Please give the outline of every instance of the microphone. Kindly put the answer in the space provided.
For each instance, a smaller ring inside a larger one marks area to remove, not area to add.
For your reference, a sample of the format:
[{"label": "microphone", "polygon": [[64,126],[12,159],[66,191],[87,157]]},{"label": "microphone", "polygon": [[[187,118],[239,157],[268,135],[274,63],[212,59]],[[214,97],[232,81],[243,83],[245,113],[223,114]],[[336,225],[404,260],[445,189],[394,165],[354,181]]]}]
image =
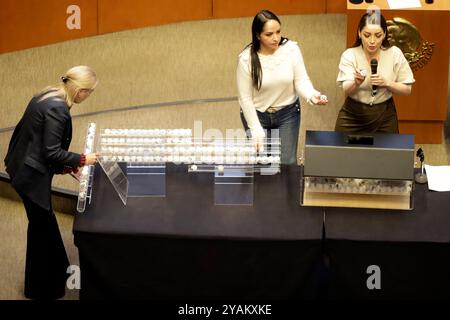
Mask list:
[{"label": "microphone", "polygon": [[419,148],[416,153],[416,155],[420,160],[423,164],[425,156],[423,151],[422,148]]},{"label": "microphone", "polygon": [[421,163],[420,170],[420,172],[416,173],[415,178],[415,182],[418,183],[425,183],[428,181],[427,178],[426,173],[424,173],[424,165],[423,167],[425,156],[423,150],[420,148],[419,148],[416,153],[416,155],[419,159]]},{"label": "microphone", "polygon": [[[372,74],[376,74],[377,72],[378,61],[376,59],[372,59],[370,63],[371,67],[371,72]],[[377,92],[377,87],[376,85],[372,85],[372,96],[375,96]]]}]

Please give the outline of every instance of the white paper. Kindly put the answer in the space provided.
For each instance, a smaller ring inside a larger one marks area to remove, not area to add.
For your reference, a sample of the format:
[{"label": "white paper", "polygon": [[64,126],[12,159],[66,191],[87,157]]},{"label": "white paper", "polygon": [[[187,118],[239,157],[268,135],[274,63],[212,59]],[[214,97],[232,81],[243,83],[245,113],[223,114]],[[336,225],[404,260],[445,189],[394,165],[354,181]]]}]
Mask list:
[{"label": "white paper", "polygon": [[450,166],[436,166],[424,165],[428,181],[428,186],[429,190],[440,191],[450,191]]},{"label": "white paper", "polygon": [[391,10],[392,9],[396,9],[413,8],[420,8],[421,6],[420,0],[388,0],[388,4]]}]

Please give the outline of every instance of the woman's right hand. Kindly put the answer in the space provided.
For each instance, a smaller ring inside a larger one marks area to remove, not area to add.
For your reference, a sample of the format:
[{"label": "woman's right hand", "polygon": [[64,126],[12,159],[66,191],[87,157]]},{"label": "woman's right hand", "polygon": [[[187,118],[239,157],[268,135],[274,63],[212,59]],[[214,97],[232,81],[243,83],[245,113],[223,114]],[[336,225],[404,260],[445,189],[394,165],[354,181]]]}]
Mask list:
[{"label": "woman's right hand", "polygon": [[251,130],[251,133],[253,144],[257,152],[261,153],[264,152],[264,143],[265,133],[262,127],[255,130]]},{"label": "woman's right hand", "polygon": [[99,154],[97,153],[91,153],[84,155],[86,156],[86,160],[85,165],[95,165],[97,162]]},{"label": "woman's right hand", "polygon": [[253,140],[254,146],[257,152],[260,153],[264,152],[264,137],[259,136],[259,137],[257,136],[253,138]]},{"label": "woman's right hand", "polygon": [[354,80],[356,85],[359,86],[363,83],[366,77],[366,74],[364,70],[360,69],[356,69],[354,73]]}]

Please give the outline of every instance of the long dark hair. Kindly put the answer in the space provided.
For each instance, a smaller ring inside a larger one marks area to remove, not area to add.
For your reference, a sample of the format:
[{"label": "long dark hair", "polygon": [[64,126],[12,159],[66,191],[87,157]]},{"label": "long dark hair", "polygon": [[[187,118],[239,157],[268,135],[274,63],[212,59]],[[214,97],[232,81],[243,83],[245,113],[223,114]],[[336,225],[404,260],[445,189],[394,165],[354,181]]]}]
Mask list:
[{"label": "long dark hair", "polygon": [[359,36],[359,32],[361,32],[364,27],[368,24],[379,24],[385,34],[385,37],[382,42],[382,47],[384,48],[388,48],[392,46],[389,42],[388,38],[388,34],[387,23],[383,15],[378,11],[372,11],[366,13],[361,17],[356,34],[356,39],[352,47],[357,47],[361,45],[362,41],[360,37]]},{"label": "long dark hair", "polygon": [[[252,43],[247,46],[248,48],[250,45],[251,65],[251,70],[253,85],[257,90],[260,90],[262,82],[262,70],[259,58],[257,53],[260,49],[260,41],[258,37],[263,30],[265,23],[270,20],[275,20],[281,25],[279,18],[275,14],[268,10],[262,10],[255,15],[252,24]],[[280,41],[280,45],[284,44],[288,39],[281,37]]]}]

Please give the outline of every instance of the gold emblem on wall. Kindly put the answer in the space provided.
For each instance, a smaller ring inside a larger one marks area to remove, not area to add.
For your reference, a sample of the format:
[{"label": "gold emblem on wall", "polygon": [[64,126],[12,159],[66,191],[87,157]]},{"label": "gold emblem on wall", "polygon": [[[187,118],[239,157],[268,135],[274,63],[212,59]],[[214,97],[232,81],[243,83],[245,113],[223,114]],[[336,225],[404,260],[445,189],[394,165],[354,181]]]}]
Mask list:
[{"label": "gold emblem on wall", "polygon": [[388,31],[388,39],[391,45],[395,45],[401,49],[410,66],[413,71],[417,71],[430,61],[432,56],[435,44],[422,39],[421,35],[417,29],[412,23],[405,19],[396,17],[387,21]]}]

